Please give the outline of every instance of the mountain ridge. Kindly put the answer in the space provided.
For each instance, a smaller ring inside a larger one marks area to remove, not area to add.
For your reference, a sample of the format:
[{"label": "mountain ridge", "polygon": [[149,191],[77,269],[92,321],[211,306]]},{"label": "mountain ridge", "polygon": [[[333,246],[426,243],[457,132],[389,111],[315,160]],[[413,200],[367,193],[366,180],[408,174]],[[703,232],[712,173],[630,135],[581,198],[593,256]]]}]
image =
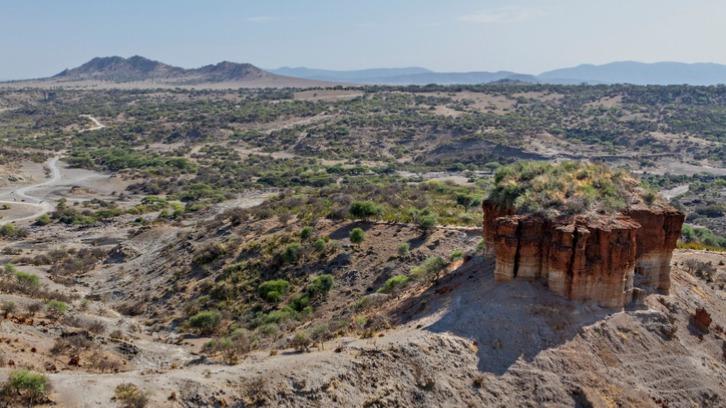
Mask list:
[{"label": "mountain ridge", "polygon": [[248,63],[224,61],[195,68],[182,68],[137,55],[126,58],[117,56],[96,57],[74,68],[68,68],[50,77],[31,80],[12,81],[13,84],[36,86],[125,87],[133,88],[156,87],[182,87],[189,86],[214,88],[223,87],[257,87],[266,88],[331,86],[330,83],[294,77],[289,77],[268,72]]},{"label": "mountain ridge", "polygon": [[224,61],[195,68],[183,68],[135,55],[127,58],[118,56],[96,57],[74,68],[68,68],[50,77],[31,80],[20,80],[4,82],[24,85],[55,86],[81,86],[110,87],[189,86],[216,88],[223,87],[295,87],[299,88],[340,85],[468,85],[494,83],[562,84],[566,85],[591,84],[678,85],[682,84],[706,86],[726,83],[726,65],[714,63],[702,63],[617,61],[605,64],[584,64],[551,70],[535,75],[503,70],[498,71],[438,72],[422,67],[415,66],[396,68],[369,68],[357,70],[334,70],[310,68],[301,66],[270,69],[262,69],[252,64]]},{"label": "mountain ridge", "polygon": [[[696,63],[666,62],[646,63],[634,61],[618,61],[605,64],[585,64],[546,71],[536,75],[507,71],[437,72],[422,67],[402,68],[372,68],[361,70],[327,70],[302,67],[291,68],[285,67],[268,71],[304,78],[333,81],[340,77],[345,77],[348,82],[360,84],[412,85],[423,85],[431,83],[446,84],[470,84],[513,81],[531,83],[568,84],[607,84],[626,83],[638,85],[674,85],[678,84],[701,85],[726,84],[726,65],[714,63]],[[420,72],[401,73],[400,70],[418,69]],[[376,72],[384,75],[370,76],[369,72]]]}]

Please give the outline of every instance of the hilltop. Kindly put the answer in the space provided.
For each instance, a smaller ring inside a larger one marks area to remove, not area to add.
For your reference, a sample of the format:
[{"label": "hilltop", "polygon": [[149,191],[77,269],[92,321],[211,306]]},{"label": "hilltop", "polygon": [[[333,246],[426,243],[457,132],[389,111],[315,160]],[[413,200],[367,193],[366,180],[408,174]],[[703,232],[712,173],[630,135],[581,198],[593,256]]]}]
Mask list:
[{"label": "hilltop", "polygon": [[604,165],[585,162],[566,161],[558,164],[543,162],[518,162],[512,165],[501,167],[495,177],[495,187],[488,198],[500,207],[513,208],[516,213],[543,213],[551,216],[581,214],[589,212],[608,213],[623,210],[626,206],[653,202],[657,197],[641,187],[639,181],[622,169],[612,169]]},{"label": "hilltop", "polygon": [[17,81],[7,84],[16,86],[43,87],[121,88],[183,87],[206,88],[275,88],[294,87],[301,88],[330,85],[326,82],[291,77],[270,73],[251,64],[225,61],[196,68],[186,69],[136,55],[128,58],[117,56],[97,57],[75,68],[66,69],[51,77],[25,81]]}]

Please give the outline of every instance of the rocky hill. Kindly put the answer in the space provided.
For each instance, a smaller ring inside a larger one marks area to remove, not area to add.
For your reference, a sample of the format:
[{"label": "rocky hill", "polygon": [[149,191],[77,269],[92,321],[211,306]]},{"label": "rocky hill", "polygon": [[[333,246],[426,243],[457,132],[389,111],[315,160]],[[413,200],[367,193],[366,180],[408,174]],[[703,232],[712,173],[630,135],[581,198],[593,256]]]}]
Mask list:
[{"label": "rocky hill", "polygon": [[120,82],[154,80],[182,77],[185,73],[184,69],[148,59],[140,56],[133,56],[129,58],[125,58],[117,56],[109,57],[97,57],[75,68],[64,70],[51,78],[64,81],[93,80]]},{"label": "rocky hill", "polygon": [[331,85],[324,82],[284,76],[271,73],[247,63],[237,63],[226,61],[197,68],[187,69],[167,64],[140,56],[125,58],[118,56],[97,57],[77,67],[65,70],[49,78],[30,81],[20,81],[16,83],[25,86],[45,86],[113,88],[184,87],[215,88],[255,87],[309,87]]},{"label": "rocky hill", "polygon": [[667,292],[670,287],[670,263],[684,220],[684,214],[651,196],[623,173],[611,171],[604,166],[581,163],[567,162],[558,164],[519,164],[502,169],[497,176],[495,191],[483,204],[484,218],[484,233],[488,254],[496,257],[495,277],[499,282],[515,279],[544,279],[552,291],[570,299],[594,301],[606,307],[622,307],[634,300],[638,301],[644,292]]}]

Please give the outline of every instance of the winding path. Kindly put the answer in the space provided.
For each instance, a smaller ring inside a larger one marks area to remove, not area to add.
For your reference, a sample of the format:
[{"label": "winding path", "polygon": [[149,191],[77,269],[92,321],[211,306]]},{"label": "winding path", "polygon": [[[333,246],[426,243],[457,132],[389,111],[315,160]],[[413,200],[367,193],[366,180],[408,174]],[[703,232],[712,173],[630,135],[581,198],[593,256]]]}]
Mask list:
[{"label": "winding path", "polygon": [[51,177],[40,183],[25,186],[9,192],[0,193],[0,204],[21,205],[35,207],[39,210],[30,215],[17,218],[0,219],[0,225],[2,225],[13,222],[23,221],[36,218],[53,210],[53,205],[49,202],[40,198],[29,195],[30,191],[57,183],[61,178],[60,170],[58,166],[59,157],[54,157],[45,162],[51,172]]},{"label": "winding path", "polygon": [[670,189],[662,190],[661,194],[665,199],[669,201],[678,196],[684,194],[688,192],[690,187],[689,184],[683,184]]},{"label": "winding path", "polygon": [[93,122],[94,126],[81,130],[81,132],[84,132],[97,130],[105,128],[106,126],[102,124],[99,120],[92,116],[87,114],[83,114],[78,116],[85,118]]}]

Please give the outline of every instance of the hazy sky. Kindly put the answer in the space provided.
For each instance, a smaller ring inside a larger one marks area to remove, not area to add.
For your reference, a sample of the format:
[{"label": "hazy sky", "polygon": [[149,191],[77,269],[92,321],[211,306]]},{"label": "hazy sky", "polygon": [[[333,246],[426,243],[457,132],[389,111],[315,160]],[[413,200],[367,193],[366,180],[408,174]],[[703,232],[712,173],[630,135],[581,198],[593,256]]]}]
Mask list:
[{"label": "hazy sky", "polygon": [[423,66],[436,70],[510,70],[526,73],[539,73],[548,69],[585,63],[605,63],[619,60],[705,62],[726,63],[726,0],[323,0],[267,0],[263,1],[181,0],[0,0],[0,79],[12,79],[46,76],[80,64],[95,56],[138,55],[185,67],[193,67],[225,60],[249,62],[261,67],[298,66],[338,69],[377,67]]}]

